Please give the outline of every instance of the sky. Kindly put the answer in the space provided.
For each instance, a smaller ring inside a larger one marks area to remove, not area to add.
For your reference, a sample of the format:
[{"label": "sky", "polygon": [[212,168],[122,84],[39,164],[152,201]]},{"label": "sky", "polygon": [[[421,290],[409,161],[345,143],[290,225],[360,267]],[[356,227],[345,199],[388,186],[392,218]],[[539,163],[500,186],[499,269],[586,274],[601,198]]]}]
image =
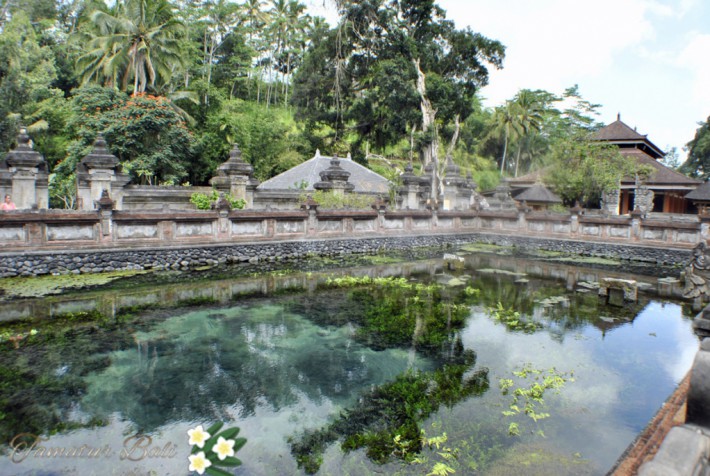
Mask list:
[{"label": "sky", "polygon": [[[601,105],[598,121],[609,124],[620,114],[622,121],[644,135],[665,151],[676,146],[682,162],[686,156],[683,147],[693,138],[699,122],[704,122],[710,115],[710,0],[439,0],[439,4],[459,28],[469,27],[474,31],[501,42],[507,47],[503,70],[490,69],[489,85],[480,90],[485,106],[494,107],[513,97],[521,89],[542,89],[561,95],[567,87],[577,84],[583,99]],[[322,11],[323,0],[308,0],[312,13],[324,15],[334,25],[336,17],[333,12]]]}]

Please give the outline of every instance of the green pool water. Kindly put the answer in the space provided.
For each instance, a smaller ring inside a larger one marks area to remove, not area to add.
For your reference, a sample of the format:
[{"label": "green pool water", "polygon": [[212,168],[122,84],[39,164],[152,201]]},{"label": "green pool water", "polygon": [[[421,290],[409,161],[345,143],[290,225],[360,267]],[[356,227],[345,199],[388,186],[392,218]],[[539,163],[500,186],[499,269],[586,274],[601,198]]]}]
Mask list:
[{"label": "green pool water", "polygon": [[[34,300],[0,302],[0,332],[7,332],[0,346],[0,475],[119,474],[190,474],[187,430],[224,421],[225,428],[238,427],[247,444],[236,453],[243,465],[226,470],[235,475],[298,475],[427,474],[446,465],[458,474],[605,474],[687,373],[699,344],[691,329],[691,312],[683,303],[659,297],[653,288],[636,303],[614,308],[578,284],[621,272],[499,257],[468,256],[465,270],[449,271],[439,259],[305,273],[293,272],[218,279],[176,275],[167,279],[124,281],[97,289]],[[558,383],[543,390],[539,401],[523,395],[545,380]],[[367,285],[364,276],[385,278]],[[421,431],[432,445],[422,444]],[[655,278],[636,277],[652,283]]]}]

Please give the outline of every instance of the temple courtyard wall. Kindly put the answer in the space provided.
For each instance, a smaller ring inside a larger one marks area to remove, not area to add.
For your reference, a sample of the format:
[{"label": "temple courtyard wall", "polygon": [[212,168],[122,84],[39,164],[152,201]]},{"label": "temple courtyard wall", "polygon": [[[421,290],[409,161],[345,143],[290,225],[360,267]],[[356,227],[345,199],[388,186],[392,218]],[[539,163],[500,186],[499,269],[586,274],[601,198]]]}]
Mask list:
[{"label": "temple courtyard wall", "polygon": [[127,269],[177,269],[238,262],[281,261],[312,255],[335,256],[356,253],[370,253],[414,247],[478,242],[666,264],[686,263],[691,258],[691,250],[699,241],[708,239],[710,218],[675,219],[671,216],[661,218],[588,216],[582,213],[560,214],[514,210],[483,211],[375,210],[321,210],[307,207],[303,210],[283,211],[223,210],[219,211],[63,211],[43,210],[0,213],[0,277],[99,272]]}]

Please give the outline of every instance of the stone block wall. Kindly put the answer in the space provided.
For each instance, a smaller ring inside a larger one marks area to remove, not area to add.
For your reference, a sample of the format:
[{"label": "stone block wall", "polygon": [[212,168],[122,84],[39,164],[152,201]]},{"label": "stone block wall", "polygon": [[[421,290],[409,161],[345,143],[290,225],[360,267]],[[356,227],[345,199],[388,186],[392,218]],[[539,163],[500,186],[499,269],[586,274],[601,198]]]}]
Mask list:
[{"label": "stone block wall", "polygon": [[[551,214],[510,210],[493,211],[355,210],[319,210],[311,208],[297,211],[214,210],[210,211],[163,211],[153,210],[133,211],[57,212],[48,210],[0,212],[0,277],[33,274],[98,271],[139,266],[154,266],[155,259],[109,260],[109,265],[98,255],[92,255],[96,262],[87,261],[78,266],[43,259],[40,264],[26,264],[24,257],[30,254],[40,256],[94,250],[103,253],[126,252],[130,255],[166,248],[195,249],[263,242],[316,241],[324,239],[351,239],[381,237],[431,237],[439,235],[466,236],[466,241],[484,241],[497,244],[545,249],[597,256],[632,257],[637,260],[664,263],[685,263],[691,249],[698,241],[707,239],[708,227],[706,223],[647,221],[640,218],[616,217],[587,217],[574,214]],[[184,259],[166,258],[159,266],[180,264]],[[187,264],[192,265],[192,250],[187,256]],[[196,251],[199,265],[202,255]]]}]

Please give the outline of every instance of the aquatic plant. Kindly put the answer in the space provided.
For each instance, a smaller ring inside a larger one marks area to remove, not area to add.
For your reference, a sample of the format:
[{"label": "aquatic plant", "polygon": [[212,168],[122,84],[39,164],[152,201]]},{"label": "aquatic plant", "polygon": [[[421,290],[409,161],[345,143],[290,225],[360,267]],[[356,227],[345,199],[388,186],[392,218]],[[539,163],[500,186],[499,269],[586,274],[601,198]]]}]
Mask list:
[{"label": "aquatic plant", "polygon": [[336,278],[330,278],[325,285],[330,287],[354,288],[348,300],[355,303],[363,310],[354,318],[360,326],[357,332],[358,340],[373,348],[379,349],[397,346],[413,346],[419,349],[432,350],[451,340],[455,330],[461,328],[469,312],[468,306],[459,303],[459,292],[468,297],[477,295],[476,290],[470,287],[460,291],[450,291],[440,285],[411,282],[404,278],[378,278],[345,276]]},{"label": "aquatic plant", "polygon": [[[544,395],[549,389],[558,393],[564,387],[567,382],[574,382],[573,372],[561,372],[554,368],[544,370],[533,368],[532,364],[526,362],[521,369],[511,373],[521,381],[517,385],[513,379],[507,378],[499,378],[499,387],[503,395],[513,395],[508,409],[502,412],[503,416],[510,417],[523,413],[536,423],[540,420],[550,417],[549,413],[541,411],[544,404]],[[516,436],[520,434],[520,428],[518,422],[510,422],[508,431],[511,436]],[[538,430],[539,435],[545,436],[542,430]]]},{"label": "aquatic plant", "polygon": [[321,429],[308,431],[299,437],[290,439],[291,451],[301,468],[309,474],[317,472],[324,452],[329,444],[342,438],[341,448],[346,451],[365,448],[367,456],[377,463],[386,463],[392,456],[401,458],[406,455],[400,450],[406,446],[408,454],[421,452],[422,446],[420,422],[439,409],[441,405],[451,406],[464,399],[485,393],[489,386],[487,369],[481,369],[469,375],[469,371],[474,367],[476,358],[474,352],[460,346],[451,361],[439,369],[432,372],[408,371],[400,375],[393,381],[377,387],[360,397],[356,406],[343,412],[335,421]]},{"label": "aquatic plant", "polygon": [[532,333],[542,328],[542,324],[532,320],[523,316],[517,311],[512,308],[505,308],[499,301],[497,306],[488,308],[487,310],[488,316],[492,318],[493,320],[506,326],[507,329],[511,331],[518,331],[526,333]]}]

